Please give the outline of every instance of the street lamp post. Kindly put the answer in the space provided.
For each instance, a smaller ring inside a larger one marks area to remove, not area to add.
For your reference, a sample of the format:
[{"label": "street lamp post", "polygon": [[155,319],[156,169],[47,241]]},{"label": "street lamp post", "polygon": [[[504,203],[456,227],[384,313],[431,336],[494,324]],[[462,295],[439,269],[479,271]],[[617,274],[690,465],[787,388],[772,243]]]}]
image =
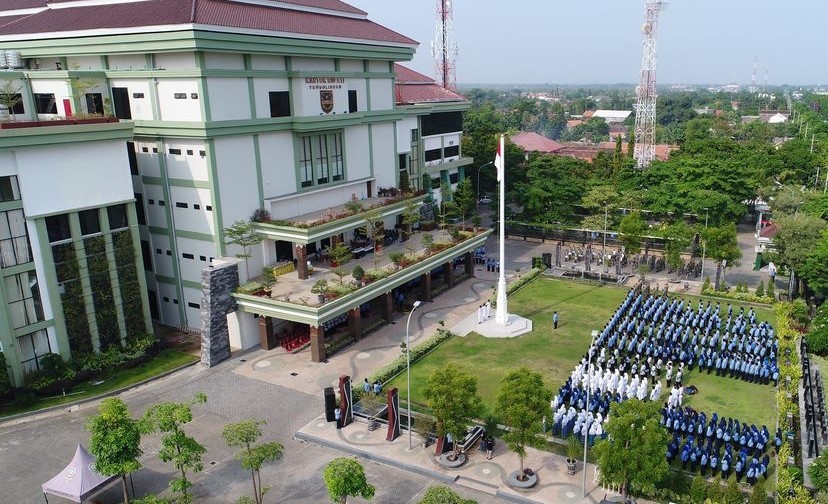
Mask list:
[{"label": "street lamp post", "polygon": [[592,338],[588,351],[587,374],[587,397],[585,403],[587,408],[586,423],[584,430],[584,456],[583,479],[582,487],[583,497],[586,498],[586,483],[587,461],[588,438],[588,434],[590,426],[589,405],[591,394],[591,359],[596,338],[599,333],[597,330],[593,330],[591,334]]},{"label": "street lamp post", "polygon": [[494,162],[490,162],[485,164],[478,168],[477,175],[477,201],[479,204],[480,198],[480,184],[479,186],[480,178],[480,172],[481,172],[483,168],[494,165]]},{"label": "street lamp post", "polygon": [[415,310],[421,305],[421,301],[417,300],[413,304],[412,310],[409,314],[406,325],[406,345],[407,367],[407,419],[409,443],[409,450],[412,450],[412,438],[411,415],[411,391],[410,368],[410,341],[409,328],[411,317]]},{"label": "street lamp post", "polygon": [[[702,241],[703,248],[703,252],[701,268],[701,279],[704,283],[704,270],[706,251],[706,240]],[[705,207],[706,214],[705,215],[705,229],[707,229],[708,223],[708,217],[709,211],[708,207]]]}]

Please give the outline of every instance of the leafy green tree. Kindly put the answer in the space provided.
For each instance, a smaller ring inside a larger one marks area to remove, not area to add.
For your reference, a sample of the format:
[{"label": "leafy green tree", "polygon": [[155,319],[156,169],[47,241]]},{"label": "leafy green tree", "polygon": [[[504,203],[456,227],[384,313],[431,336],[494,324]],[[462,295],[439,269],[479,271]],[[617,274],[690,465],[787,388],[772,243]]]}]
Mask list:
[{"label": "leafy green tree", "polygon": [[231,227],[224,229],[225,239],[225,244],[233,246],[238,246],[242,248],[242,253],[235,254],[235,257],[244,259],[248,279],[249,273],[248,260],[252,255],[249,248],[262,242],[262,237],[253,232],[253,224],[247,221],[237,220]]},{"label": "leafy green tree", "polygon": [[523,206],[523,219],[533,222],[551,223],[559,221],[566,222],[572,221],[572,208],[580,202],[585,192],[585,182],[584,177],[589,169],[588,163],[573,158],[558,156],[538,156],[530,159],[527,170],[527,182],[518,185],[515,198],[518,203]]},{"label": "leafy green tree", "polygon": [[496,401],[495,412],[509,429],[503,437],[511,449],[518,455],[520,462],[520,474],[519,479],[523,478],[524,462],[527,445],[533,445],[542,431],[542,420],[548,409],[552,394],[550,390],[545,387],[541,374],[523,367],[505,375],[501,382]]},{"label": "leafy green tree", "polygon": [[636,143],[635,132],[631,130],[628,139],[627,151],[627,155],[630,159],[634,157],[635,143]]},{"label": "leafy green tree", "polygon": [[[477,378],[459,369],[454,364],[448,364],[444,368],[436,370],[428,377],[424,394],[429,406],[435,417],[438,436],[451,435],[454,440],[461,440],[466,436],[467,430],[472,421],[480,416],[483,411],[483,404],[477,389]],[[455,457],[458,450],[457,443],[455,443]]]},{"label": "leafy green tree", "polygon": [[348,496],[358,496],[366,500],[371,500],[375,493],[375,487],[367,482],[367,480],[364,469],[360,463],[354,459],[345,457],[341,457],[333,460],[326,465],[323,471],[323,478],[330,497],[335,503],[346,504]]},{"label": "leafy green tree", "polygon": [[808,199],[807,194],[802,191],[800,187],[786,186],[777,187],[777,190],[771,198],[770,204],[772,212],[776,218],[787,215],[797,214],[799,209]]},{"label": "leafy green tree", "polygon": [[804,263],[800,269],[800,276],[807,282],[808,286],[816,292],[823,296],[828,296],[828,231],[823,231],[822,235],[806,258]]},{"label": "leafy green tree", "polygon": [[419,502],[419,504],[477,504],[476,501],[469,499],[465,499],[448,487],[444,485],[433,485],[435,486],[430,486]]},{"label": "leafy green tree", "polygon": [[460,214],[463,223],[465,223],[466,217],[476,209],[476,195],[472,187],[471,181],[467,178],[466,178],[458,184],[454,194],[454,202]]},{"label": "leafy green tree", "polygon": [[11,384],[11,380],[5,357],[4,352],[0,352],[0,399],[11,393],[12,388]]},{"label": "leafy green tree", "polygon": [[764,281],[760,281],[755,291],[755,295],[761,297],[765,296],[765,292]]},{"label": "leafy green tree", "polygon": [[828,227],[828,223],[820,219],[805,214],[786,215],[777,219],[778,230],[774,238],[774,244],[784,264],[799,273],[813,250],[817,247],[823,231]]},{"label": "leafy green tree", "polygon": [[261,482],[260,469],[265,462],[273,462],[281,458],[284,448],[280,443],[276,442],[263,443],[258,445],[254,444],[262,435],[261,427],[266,422],[252,419],[226,424],[222,432],[222,437],[228,446],[243,449],[236,454],[236,458],[241,464],[242,468],[250,471],[253,482],[254,498],[255,504],[262,504],[265,490]]},{"label": "leafy green tree", "polygon": [[662,229],[662,235],[665,239],[666,263],[675,270],[683,265],[683,261],[681,254],[690,244],[693,234],[692,229],[683,220],[679,220]]},{"label": "leafy green tree", "polygon": [[745,499],[740,490],[735,475],[731,475],[723,494],[722,504],[743,504]]},{"label": "leafy green tree", "polygon": [[765,486],[764,480],[759,480],[753,487],[750,495],[748,500],[748,504],[767,504],[768,497],[767,492]]},{"label": "leafy green tree", "polygon": [[[735,224],[726,224],[719,227],[709,227],[702,230],[702,236],[706,244],[706,252],[708,257],[717,261],[727,261],[727,266],[731,266],[738,265],[741,257],[741,251],[738,245]],[[724,273],[725,268],[723,268],[723,277]]]},{"label": "leafy green tree", "polygon": [[204,404],[207,399],[205,394],[198,392],[191,401],[184,403],[165,402],[153,405],[145,413],[143,419],[145,430],[149,433],[160,432],[162,446],[159,452],[159,458],[165,462],[172,462],[174,467],[180,472],[180,477],[173,479],[170,483],[170,489],[175,493],[179,493],[181,502],[188,503],[192,501],[192,496],[188,490],[193,484],[187,478],[187,471],[200,472],[203,468],[202,455],[206,452],[206,448],[185,433],[183,426],[192,421],[193,416],[191,407],[196,404]]},{"label": "leafy green tree", "polygon": [[669,439],[668,433],[660,424],[660,404],[652,402],[643,402],[633,399],[617,404],[613,404],[610,418],[606,425],[607,438],[598,441],[595,446],[595,451],[602,478],[605,482],[621,485],[625,496],[630,495],[633,491],[651,494],[655,491],[655,483],[661,481],[670,470],[664,455],[664,447]]},{"label": "leafy green tree", "polygon": [[801,209],[801,211],[815,217],[828,220],[828,193],[824,193],[820,194],[811,194],[807,199]]},{"label": "leafy green tree", "polygon": [[647,225],[639,211],[633,211],[624,217],[621,221],[619,228],[620,232],[620,240],[624,246],[627,254],[632,255],[638,254],[641,251],[644,233],[647,229]]},{"label": "leafy green tree", "polygon": [[326,249],[328,254],[329,260],[335,265],[333,273],[338,276],[341,286],[344,282],[344,276],[347,275],[347,271],[343,266],[353,258],[351,251],[347,246],[340,242]]},{"label": "leafy green tree", "polygon": [[125,504],[130,502],[127,486],[127,476],[141,468],[141,464],[138,460],[143,453],[140,447],[141,437],[141,427],[138,421],[132,418],[125,403],[118,397],[104,399],[99,406],[97,415],[89,419],[85,428],[91,433],[90,444],[90,452],[95,458],[95,470],[99,473],[106,476],[121,476]]}]

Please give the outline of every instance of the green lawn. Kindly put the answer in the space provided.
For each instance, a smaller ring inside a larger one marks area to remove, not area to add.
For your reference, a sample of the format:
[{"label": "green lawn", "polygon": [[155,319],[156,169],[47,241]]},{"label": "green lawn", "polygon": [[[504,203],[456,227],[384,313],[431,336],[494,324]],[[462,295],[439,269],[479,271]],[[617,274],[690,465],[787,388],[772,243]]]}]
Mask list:
[{"label": "green lawn", "polygon": [[112,376],[104,379],[102,383],[96,384],[101,378],[79,383],[75,386],[70,395],[40,399],[34,404],[27,406],[12,406],[0,409],[0,417],[27,412],[34,411],[52,406],[72,403],[135,384],[147,379],[196,361],[198,357],[171,349],[164,349],[156,357],[135,367],[118,372]]},{"label": "green lawn", "polygon": [[[514,339],[487,339],[475,333],[450,339],[411,367],[412,402],[422,406],[424,400],[422,395],[427,375],[451,362],[477,377],[479,391],[485,403],[490,407],[494,405],[500,379],[510,370],[524,366],[542,373],[546,383],[556,394],[587,349],[593,329],[602,329],[626,295],[627,290],[623,288],[544,278],[539,278],[510,297],[509,311],[533,319],[533,331]],[[775,424],[775,400],[772,386],[750,384],[744,381],[691,372],[685,374],[685,383],[697,385],[700,394],[687,399],[686,404],[701,411],[717,411],[720,416],[734,416],[748,423],[766,424],[770,430]],[[400,389],[401,400],[406,398],[406,377],[404,372],[389,384]],[[756,309],[758,319],[775,322],[773,311],[769,309]],[[552,310],[557,310],[560,317],[558,329],[553,331],[551,318]],[[696,303],[698,297],[684,296]],[[722,308],[726,309],[727,303],[723,301]]]}]

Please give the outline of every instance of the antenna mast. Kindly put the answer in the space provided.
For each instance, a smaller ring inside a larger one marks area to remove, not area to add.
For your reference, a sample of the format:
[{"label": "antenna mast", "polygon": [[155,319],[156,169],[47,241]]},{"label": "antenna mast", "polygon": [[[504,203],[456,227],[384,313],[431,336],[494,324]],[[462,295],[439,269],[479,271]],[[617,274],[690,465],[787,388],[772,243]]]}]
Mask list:
[{"label": "antenna mast", "polygon": [[457,44],[454,40],[453,23],[452,0],[437,0],[437,17],[435,38],[432,42],[432,55],[435,61],[437,77],[443,87],[452,91],[457,91],[456,81],[455,62],[458,52]]},{"label": "antenna mast", "polygon": [[754,59],[751,84],[749,91],[752,93],[756,93],[758,90],[757,79],[757,75],[758,59],[756,56]]},{"label": "antenna mast", "polygon": [[640,76],[640,82],[636,90],[635,144],[634,157],[639,168],[647,168],[655,157],[655,136],[656,102],[657,95],[656,84],[657,52],[656,48],[657,34],[657,25],[660,12],[666,2],[659,0],[646,0],[646,20],[642,27],[643,39],[643,55]]}]

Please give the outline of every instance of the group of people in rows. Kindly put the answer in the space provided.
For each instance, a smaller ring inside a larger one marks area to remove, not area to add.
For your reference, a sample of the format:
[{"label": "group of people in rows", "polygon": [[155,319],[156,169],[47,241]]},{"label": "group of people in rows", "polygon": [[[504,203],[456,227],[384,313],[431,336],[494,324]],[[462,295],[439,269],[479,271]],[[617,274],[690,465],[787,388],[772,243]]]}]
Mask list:
[{"label": "group of people in rows", "polygon": [[694,472],[698,469],[704,477],[710,470],[710,476],[716,476],[720,471],[722,477],[727,479],[733,471],[740,482],[745,475],[749,484],[755,484],[759,478],[766,477],[768,466],[771,460],[766,450],[771,446],[778,450],[782,443],[782,432],[779,428],[773,438],[764,424],[760,429],[753,425],[749,427],[744,423],[732,418],[718,418],[715,412],[708,421],[705,413],[696,411],[691,408],[671,407],[666,404],[662,411],[661,423],[674,435],[666,453],[667,460],[672,463],[678,456],[684,470],[688,467]]},{"label": "group of people in rows", "polygon": [[[590,443],[606,436],[604,426],[611,412],[611,404],[630,399],[658,402],[666,391],[668,395],[662,410],[662,424],[674,435],[665,455],[671,462],[677,457],[694,471],[722,473],[725,478],[733,471],[739,480],[746,476],[751,485],[766,474],[769,460],[766,452],[769,447],[781,445],[781,430],[772,440],[766,426],[750,426],[731,418],[719,418],[715,412],[710,418],[683,405],[685,393],[695,393],[695,387],[683,387],[684,374],[698,365],[698,371],[763,383],[778,382],[779,374],[776,359],[778,344],[773,328],[766,322],[758,322],[752,308],[747,311],[742,307],[736,312],[729,303],[726,309],[700,301],[696,307],[682,299],[648,295],[631,290],[606,326],[597,334],[588,354],[583,357],[552,401],[552,434],[563,437],[586,434]],[[662,377],[666,378],[666,390],[662,390]]]},{"label": "group of people in rows", "polygon": [[500,263],[499,259],[488,257],[486,255],[486,250],[485,246],[480,246],[475,249],[473,253],[474,260],[475,264],[486,265],[487,271],[490,272],[500,272]]}]

